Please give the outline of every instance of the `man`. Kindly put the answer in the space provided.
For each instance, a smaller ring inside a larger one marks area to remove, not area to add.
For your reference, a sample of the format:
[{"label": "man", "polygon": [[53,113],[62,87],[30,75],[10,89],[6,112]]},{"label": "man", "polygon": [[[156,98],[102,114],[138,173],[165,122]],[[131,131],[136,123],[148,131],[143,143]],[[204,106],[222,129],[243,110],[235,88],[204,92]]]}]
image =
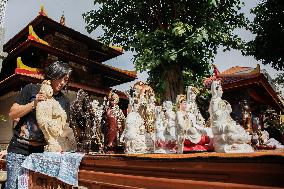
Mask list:
[{"label": "man", "polygon": [[[26,157],[32,153],[42,153],[46,144],[43,133],[39,127],[36,118],[36,113],[35,108],[38,102],[46,100],[46,95],[39,93],[40,84],[29,84],[24,87],[16,98],[15,102],[11,107],[9,115],[12,120],[18,120],[18,121],[13,131],[14,133],[7,150],[7,168],[8,176],[6,184],[6,189],[14,189],[18,188],[18,177],[24,174],[24,170],[20,168],[22,163],[26,158]],[[48,66],[45,70],[45,79],[51,80],[51,85],[53,89],[53,96],[59,103],[68,115],[70,103],[68,99],[61,91],[67,84],[72,70],[68,64],[60,61],[56,61]]]}]

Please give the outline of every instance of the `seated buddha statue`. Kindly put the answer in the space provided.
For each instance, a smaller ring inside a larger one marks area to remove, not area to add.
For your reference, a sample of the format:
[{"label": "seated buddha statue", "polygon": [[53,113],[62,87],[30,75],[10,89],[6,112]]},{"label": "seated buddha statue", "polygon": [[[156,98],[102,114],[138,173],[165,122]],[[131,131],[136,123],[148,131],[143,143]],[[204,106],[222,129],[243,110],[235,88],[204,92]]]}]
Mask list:
[{"label": "seated buddha statue", "polygon": [[188,104],[185,95],[178,95],[177,98],[177,110],[176,115],[177,127],[178,153],[198,152],[202,151],[206,151],[210,150],[208,145],[210,141],[209,137],[207,135],[203,135],[196,127],[196,123],[195,125],[194,122],[193,116],[191,116],[188,112]]},{"label": "seated buddha statue", "polygon": [[221,99],[223,92],[222,87],[220,81],[213,81],[211,85],[211,90],[212,96],[209,107],[210,119],[212,126],[213,136],[214,134],[213,142],[214,148],[216,152],[235,153],[248,153],[254,151],[252,147],[248,144],[251,139],[250,135],[244,130],[244,128],[239,125],[232,119],[230,114],[232,111],[231,105],[225,100]]},{"label": "seated buddha statue", "polygon": [[131,101],[131,112],[129,112],[126,118],[126,126],[122,136],[124,138],[125,146],[124,152],[127,154],[142,154],[147,153],[146,138],[145,134],[146,132],[145,128],[144,121],[138,112],[139,107],[139,103],[138,100],[133,100],[135,101]]}]

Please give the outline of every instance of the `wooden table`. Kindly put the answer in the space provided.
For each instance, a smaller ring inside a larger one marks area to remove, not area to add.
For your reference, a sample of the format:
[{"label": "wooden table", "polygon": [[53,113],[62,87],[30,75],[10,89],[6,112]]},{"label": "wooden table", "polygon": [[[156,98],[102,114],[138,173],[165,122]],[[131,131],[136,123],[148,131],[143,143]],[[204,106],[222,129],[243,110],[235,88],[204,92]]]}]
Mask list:
[{"label": "wooden table", "polygon": [[[199,189],[216,188],[249,188],[253,189],[278,188],[284,188],[284,151],[265,151],[248,154],[231,154],[215,153],[175,154],[153,154],[131,155],[119,154],[97,155],[86,155],[81,162],[79,173],[79,185],[84,186],[89,189],[136,189],[140,188],[155,189],[180,189],[195,188]],[[62,188],[69,189],[71,187],[55,179],[37,173],[31,172],[30,177],[31,189],[41,189],[45,188],[54,189]]]},{"label": "wooden table", "polygon": [[284,151],[267,151],[265,152],[258,152],[250,154],[234,154],[212,153],[178,154],[167,154],[163,155],[156,154],[134,155],[107,155],[85,156],[81,163],[79,174],[79,180],[80,184],[93,189],[104,189],[108,188],[117,189],[135,189],[139,188],[158,189],[174,189],[197,188],[203,189],[212,188],[256,188],[254,189],[284,187]]}]

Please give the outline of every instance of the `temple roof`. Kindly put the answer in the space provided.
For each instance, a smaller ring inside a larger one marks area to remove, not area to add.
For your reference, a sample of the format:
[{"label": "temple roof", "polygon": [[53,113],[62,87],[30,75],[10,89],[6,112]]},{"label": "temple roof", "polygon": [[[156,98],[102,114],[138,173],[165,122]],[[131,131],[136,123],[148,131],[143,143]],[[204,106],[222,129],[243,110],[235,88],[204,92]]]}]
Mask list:
[{"label": "temple roof", "polygon": [[40,15],[39,15],[32,21],[23,29],[6,43],[3,47],[4,51],[9,53],[10,52],[20,44],[24,42],[26,40],[29,33],[29,26],[32,25],[36,33],[42,38],[47,34],[50,33],[58,32],[67,36],[75,40],[83,43],[87,45],[89,49],[89,52],[94,54],[93,57],[99,57],[99,59],[94,60],[96,61],[103,62],[110,59],[120,55],[122,54],[122,52],[113,48],[106,46],[102,43],[87,36],[81,33],[59,23],[46,16]]},{"label": "temple roof", "polygon": [[[18,91],[24,86],[29,83],[39,83],[43,80],[37,76],[27,75],[19,73],[16,73],[1,81],[0,82],[0,96],[1,96],[13,90],[14,91]],[[95,87],[90,87],[86,85],[79,83],[73,82],[69,82],[68,85],[68,89],[71,90],[78,91],[76,90],[82,89],[88,92],[89,93],[94,94],[97,96],[105,97],[104,96],[108,95],[111,89],[109,88],[99,87],[93,88]],[[119,96],[122,99],[126,100],[128,99],[125,93],[116,90],[116,92]]]},{"label": "temple roof", "polygon": [[51,46],[40,43],[36,41],[28,39],[22,43],[10,52],[6,59],[3,61],[2,72],[5,71],[5,73],[1,73],[1,78],[3,79],[13,74],[16,67],[16,61],[17,57],[20,57],[24,54],[29,54],[34,53],[37,51],[42,54],[46,53],[63,58],[69,61],[73,61],[85,66],[90,67],[94,70],[94,73],[100,73],[103,79],[103,85],[106,87],[111,87],[117,85],[135,80],[137,76],[135,71],[130,71],[124,70],[103,64],[79,56]]},{"label": "temple roof", "polygon": [[248,67],[241,67],[239,66],[233,67],[218,74],[209,78],[205,79],[205,87],[209,88],[213,80],[217,79],[221,81],[222,87],[225,93],[229,92],[232,94],[240,94],[240,90],[248,90],[252,98],[260,103],[268,104],[277,109],[282,111],[284,108],[283,100],[277,91],[275,86],[271,78],[268,73],[264,70],[260,70],[260,66],[258,64],[256,68]]},{"label": "temple roof", "polygon": [[251,67],[247,67],[235,66],[236,67],[232,67],[220,73],[223,74],[229,74],[227,75],[232,74],[239,74],[251,72],[251,71],[255,69]]}]

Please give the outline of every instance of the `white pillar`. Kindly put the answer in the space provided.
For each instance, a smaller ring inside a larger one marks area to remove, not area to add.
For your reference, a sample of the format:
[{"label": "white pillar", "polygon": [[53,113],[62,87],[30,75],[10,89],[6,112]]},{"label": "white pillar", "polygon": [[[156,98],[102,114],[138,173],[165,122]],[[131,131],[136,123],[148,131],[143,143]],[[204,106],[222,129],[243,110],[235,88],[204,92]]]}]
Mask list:
[{"label": "white pillar", "polygon": [[5,31],[4,28],[4,20],[6,11],[6,7],[8,0],[1,0],[0,3],[0,68],[2,67],[2,63],[3,59],[7,56],[7,53],[3,52],[4,38]]}]

